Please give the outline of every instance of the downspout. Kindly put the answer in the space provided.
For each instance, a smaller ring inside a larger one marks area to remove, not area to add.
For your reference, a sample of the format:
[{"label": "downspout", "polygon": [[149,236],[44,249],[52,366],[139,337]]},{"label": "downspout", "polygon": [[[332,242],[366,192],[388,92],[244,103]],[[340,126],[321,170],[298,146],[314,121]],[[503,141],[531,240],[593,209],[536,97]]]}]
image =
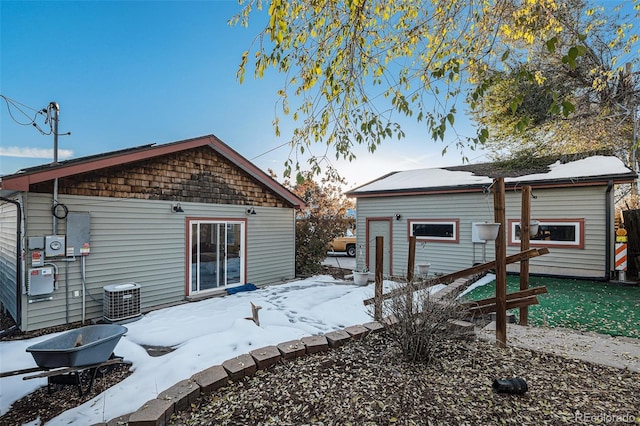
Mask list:
[{"label": "downspout", "polygon": [[605,236],[606,245],[605,256],[605,281],[609,281],[611,279],[611,275],[610,271],[611,267],[612,234],[610,229],[611,225],[611,197],[610,195],[613,188],[613,181],[609,180],[607,185],[607,189],[605,195],[605,227],[606,231]]},{"label": "downspout", "polygon": [[17,209],[17,234],[16,257],[16,318],[14,318],[17,327],[20,328],[22,315],[22,286],[21,288],[22,280],[21,281],[22,273],[22,254],[21,235],[22,213],[20,202],[3,197],[0,197],[0,200],[14,204]]}]

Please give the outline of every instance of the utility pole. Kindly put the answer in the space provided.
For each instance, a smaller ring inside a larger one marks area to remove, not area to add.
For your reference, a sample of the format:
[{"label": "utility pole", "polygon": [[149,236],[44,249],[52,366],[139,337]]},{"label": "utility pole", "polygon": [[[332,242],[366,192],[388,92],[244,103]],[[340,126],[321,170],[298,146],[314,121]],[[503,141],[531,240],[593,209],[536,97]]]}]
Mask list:
[{"label": "utility pole", "polygon": [[[54,110],[51,118],[52,122],[53,142],[54,140],[53,153],[53,160],[52,165],[58,165],[58,133],[59,111],[59,105],[55,102],[50,102],[48,108],[49,111]],[[57,235],[57,219],[55,211],[58,203],[58,179],[57,176],[54,180],[53,196],[52,203],[52,231],[53,235]]]},{"label": "utility pole", "polygon": [[58,133],[59,111],[59,105],[55,102],[50,102],[48,108],[49,110],[53,110],[53,114],[51,119],[53,127],[52,132],[53,130],[53,139],[54,143],[53,150],[53,163],[54,165],[58,164]]}]

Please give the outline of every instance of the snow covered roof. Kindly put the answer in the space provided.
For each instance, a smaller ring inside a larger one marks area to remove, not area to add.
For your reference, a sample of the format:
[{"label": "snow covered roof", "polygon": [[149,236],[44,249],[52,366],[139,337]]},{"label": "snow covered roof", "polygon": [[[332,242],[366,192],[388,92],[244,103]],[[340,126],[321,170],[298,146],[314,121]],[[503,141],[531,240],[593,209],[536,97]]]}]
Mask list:
[{"label": "snow covered roof", "polygon": [[414,194],[440,192],[454,192],[479,190],[491,184],[494,178],[503,177],[506,186],[512,186],[526,184],[534,186],[562,186],[603,184],[610,180],[616,183],[629,183],[637,178],[637,174],[627,167],[617,157],[597,155],[567,162],[557,161],[535,169],[520,170],[506,169],[497,163],[490,163],[450,167],[418,169],[391,173],[347,192],[347,196],[360,196],[404,194],[409,193]]}]

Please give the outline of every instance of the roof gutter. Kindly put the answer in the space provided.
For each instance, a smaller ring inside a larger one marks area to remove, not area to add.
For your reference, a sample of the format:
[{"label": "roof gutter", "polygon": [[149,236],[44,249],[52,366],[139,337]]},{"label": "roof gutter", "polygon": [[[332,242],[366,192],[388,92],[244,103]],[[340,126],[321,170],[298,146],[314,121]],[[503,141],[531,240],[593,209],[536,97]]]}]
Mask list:
[{"label": "roof gutter", "polygon": [[18,201],[10,199],[4,197],[0,197],[0,201],[5,201],[14,204],[17,209],[17,233],[16,256],[16,317],[14,320],[18,328],[21,326],[22,310],[21,285],[22,267],[22,254],[21,235],[22,213],[21,206]]},{"label": "roof gutter", "polygon": [[607,185],[607,189],[605,193],[605,243],[606,248],[605,253],[605,280],[608,281],[611,279],[611,261],[612,239],[611,226],[612,222],[611,213],[611,192],[613,188],[614,184],[613,180],[609,180]]}]

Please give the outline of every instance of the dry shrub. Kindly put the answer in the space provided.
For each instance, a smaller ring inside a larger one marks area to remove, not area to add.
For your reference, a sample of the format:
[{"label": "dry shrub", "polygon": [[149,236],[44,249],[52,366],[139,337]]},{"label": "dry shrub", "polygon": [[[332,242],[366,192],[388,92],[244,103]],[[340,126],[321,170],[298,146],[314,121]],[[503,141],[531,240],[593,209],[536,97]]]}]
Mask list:
[{"label": "dry shrub", "polygon": [[467,319],[469,314],[456,300],[446,298],[442,299],[426,290],[413,291],[412,284],[397,286],[398,294],[384,303],[383,314],[387,319],[385,323],[389,337],[399,346],[406,360],[430,363],[439,352],[447,346],[453,340],[469,338],[468,330],[455,325],[455,322]]}]

